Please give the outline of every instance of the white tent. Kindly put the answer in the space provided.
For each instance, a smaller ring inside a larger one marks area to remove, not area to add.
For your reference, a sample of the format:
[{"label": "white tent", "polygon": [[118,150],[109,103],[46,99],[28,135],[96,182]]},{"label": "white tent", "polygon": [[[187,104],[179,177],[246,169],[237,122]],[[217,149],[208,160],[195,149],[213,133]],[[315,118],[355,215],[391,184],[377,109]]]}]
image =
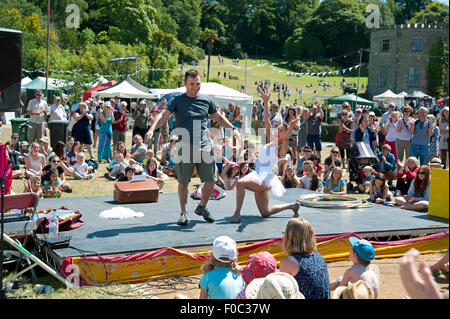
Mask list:
[{"label": "white tent", "polygon": [[392,102],[396,104],[398,106],[402,106],[404,103],[404,96],[397,94],[388,89],[388,90],[381,94],[373,97],[373,101],[386,102],[386,104],[388,104]]},{"label": "white tent", "polygon": [[399,95],[404,97],[408,96],[408,93],[404,91],[398,94]]},{"label": "white tent", "polygon": [[412,95],[408,95],[408,97],[410,97],[422,99],[426,97],[430,97],[430,96],[426,94],[421,91],[414,91]]},{"label": "white tent", "polygon": [[[244,117],[244,133],[251,133],[251,125],[253,101],[253,97],[215,82],[203,82],[199,93],[210,96],[217,105],[228,108],[229,103],[232,102],[236,105],[240,106]],[[183,93],[187,91],[184,86],[176,89],[151,89],[151,92],[155,98],[161,99],[165,95],[174,92],[179,92]]]},{"label": "white tent", "polygon": [[113,97],[117,96],[121,98],[153,98],[153,94],[148,93],[140,90],[127,81],[124,80],[109,88],[97,92],[96,95],[99,95],[101,97]]}]

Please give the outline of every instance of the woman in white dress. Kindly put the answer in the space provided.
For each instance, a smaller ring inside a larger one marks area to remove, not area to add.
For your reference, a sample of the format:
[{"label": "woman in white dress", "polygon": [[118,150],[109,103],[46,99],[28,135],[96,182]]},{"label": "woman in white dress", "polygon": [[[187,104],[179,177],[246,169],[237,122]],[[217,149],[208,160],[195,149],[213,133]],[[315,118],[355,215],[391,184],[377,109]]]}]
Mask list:
[{"label": "woman in white dress", "polygon": [[285,193],[285,189],[277,176],[276,170],[278,166],[278,159],[282,157],[288,152],[289,138],[294,128],[294,124],[300,119],[296,118],[287,125],[283,124],[272,131],[269,119],[269,106],[270,94],[260,90],[259,95],[264,102],[264,118],[266,133],[266,144],[260,149],[256,163],[255,171],[238,180],[236,187],[236,206],[234,214],[229,221],[232,223],[240,223],[241,219],[240,213],[244,200],[246,190],[253,191],[259,212],[264,217],[268,217],[279,212],[290,209],[294,212],[294,217],[298,217],[299,203],[282,204],[269,206],[269,189],[275,195],[279,197]]}]

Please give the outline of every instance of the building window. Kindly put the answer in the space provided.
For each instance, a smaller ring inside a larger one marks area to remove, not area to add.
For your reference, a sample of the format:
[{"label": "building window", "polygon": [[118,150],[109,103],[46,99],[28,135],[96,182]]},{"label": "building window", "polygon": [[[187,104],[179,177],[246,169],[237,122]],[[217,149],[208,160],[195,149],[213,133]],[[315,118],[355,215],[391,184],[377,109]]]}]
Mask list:
[{"label": "building window", "polygon": [[380,69],[379,71],[379,75],[378,86],[382,87],[386,87],[387,71],[387,69]]},{"label": "building window", "polygon": [[381,42],[381,51],[384,52],[389,52],[390,42],[390,40],[388,39],[383,39]]},{"label": "building window", "polygon": [[413,51],[422,51],[423,43],[423,38],[412,38],[411,49]]},{"label": "building window", "polygon": [[420,69],[418,68],[412,67],[410,68],[409,69],[409,87],[419,87],[420,85]]}]

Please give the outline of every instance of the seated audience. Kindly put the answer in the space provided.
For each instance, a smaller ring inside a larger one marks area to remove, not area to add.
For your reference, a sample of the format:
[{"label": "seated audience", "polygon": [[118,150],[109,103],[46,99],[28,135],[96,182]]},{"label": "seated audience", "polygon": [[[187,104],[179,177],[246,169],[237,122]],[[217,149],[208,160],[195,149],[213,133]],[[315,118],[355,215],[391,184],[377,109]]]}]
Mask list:
[{"label": "seated audience", "polygon": [[25,162],[26,172],[25,170],[26,177],[31,178],[29,177],[37,176],[41,177],[43,173],[42,169],[46,165],[45,160],[45,156],[39,152],[41,146],[37,143],[33,143],[32,146],[30,153],[25,157]]},{"label": "seated audience", "polygon": [[303,168],[304,174],[303,176],[299,178],[299,188],[302,188],[311,190],[315,191],[319,191],[321,187],[321,182],[314,168],[313,162],[309,160],[303,162]]},{"label": "seated audience", "polygon": [[59,177],[58,170],[54,168],[50,168],[43,176],[42,178],[43,182],[43,197],[46,198],[57,198],[61,197],[62,191],[61,184],[61,180]]},{"label": "seated audience", "polygon": [[41,177],[39,176],[33,176],[28,179],[23,179],[24,187],[24,191],[22,192],[26,193],[31,192],[36,194],[40,197],[43,197],[43,194],[41,184]]},{"label": "seated audience", "polygon": [[278,176],[281,182],[286,189],[289,188],[298,188],[300,184],[300,182],[298,178],[295,173],[294,166],[290,165],[286,167],[286,168],[283,176]]},{"label": "seated audience", "polygon": [[73,165],[74,169],[74,176],[78,179],[90,180],[93,176],[92,171],[93,173],[93,167],[88,165],[86,162],[86,157],[83,152],[79,152],[78,154],[77,152],[77,162]]},{"label": "seated audience", "polygon": [[400,206],[400,208],[409,210],[420,211],[424,211],[428,210],[429,202],[430,180],[430,169],[427,165],[423,165],[418,168],[417,175],[411,183],[407,195],[395,198],[395,203]]},{"label": "seated audience", "polygon": [[324,194],[325,193],[336,195],[346,195],[347,193],[347,186],[345,180],[343,176],[343,169],[340,167],[336,167],[334,168],[333,168],[330,176],[325,183],[323,190]]},{"label": "seated audience", "polygon": [[158,169],[158,164],[156,160],[152,159],[147,162],[147,166],[145,167],[144,172],[147,176],[149,178],[150,178],[154,179],[157,183],[159,187],[161,193],[163,192],[163,188],[166,183],[168,176]]},{"label": "seated audience", "polygon": [[380,151],[376,156],[377,156],[376,162],[375,169],[378,172],[383,173],[388,181],[388,184],[392,184],[392,182],[395,178],[396,163],[394,155],[390,152],[391,148],[388,144],[384,144],[381,149],[381,153]]},{"label": "seated audience", "polygon": [[412,181],[416,177],[419,166],[419,162],[417,158],[413,157],[409,157],[405,162],[405,163],[400,169],[396,175],[397,180],[396,187],[396,195],[401,196],[406,195],[409,189],[410,185]]},{"label": "seated audience", "polygon": [[324,170],[323,180],[326,181],[330,176],[332,169],[336,167],[343,167],[342,163],[339,157],[339,149],[337,146],[333,146],[331,150],[330,156],[325,159],[324,163],[324,167],[323,172]]},{"label": "seated audience", "polygon": [[375,178],[375,174],[373,173],[376,173],[372,167],[370,166],[365,166],[363,169],[363,175],[361,179],[360,178],[360,182],[358,185],[358,189],[354,192],[359,193],[364,193],[369,194],[370,190],[370,184],[373,178]]},{"label": "seated audience", "polygon": [[386,183],[386,179],[383,173],[378,173],[372,181],[371,180],[370,187],[370,197],[367,201],[374,203],[386,205],[391,204],[392,200],[392,193],[390,192]]}]

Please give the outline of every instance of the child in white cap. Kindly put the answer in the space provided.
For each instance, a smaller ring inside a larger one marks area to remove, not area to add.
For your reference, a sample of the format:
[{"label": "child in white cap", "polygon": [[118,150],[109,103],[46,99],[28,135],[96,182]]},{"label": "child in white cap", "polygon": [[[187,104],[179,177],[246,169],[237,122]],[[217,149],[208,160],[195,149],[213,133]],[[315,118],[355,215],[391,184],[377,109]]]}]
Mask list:
[{"label": "child in white cap", "polygon": [[370,262],[375,256],[375,251],[371,243],[366,240],[354,237],[350,237],[349,240],[352,246],[349,256],[350,262],[352,260],[353,266],[346,270],[343,277],[339,277],[336,281],[330,284],[330,289],[334,290],[338,287],[342,286],[347,287],[351,283],[355,283],[361,280],[365,281],[372,290],[375,298],[378,298],[379,281],[378,277],[370,266]]},{"label": "child in white cap", "polygon": [[201,290],[199,299],[235,299],[240,292],[245,287],[245,283],[241,275],[237,266],[237,255],[236,242],[228,236],[220,236],[215,239],[213,245],[213,249],[210,255],[210,262],[201,266],[201,270],[205,272],[205,273],[200,280],[199,285]]}]

